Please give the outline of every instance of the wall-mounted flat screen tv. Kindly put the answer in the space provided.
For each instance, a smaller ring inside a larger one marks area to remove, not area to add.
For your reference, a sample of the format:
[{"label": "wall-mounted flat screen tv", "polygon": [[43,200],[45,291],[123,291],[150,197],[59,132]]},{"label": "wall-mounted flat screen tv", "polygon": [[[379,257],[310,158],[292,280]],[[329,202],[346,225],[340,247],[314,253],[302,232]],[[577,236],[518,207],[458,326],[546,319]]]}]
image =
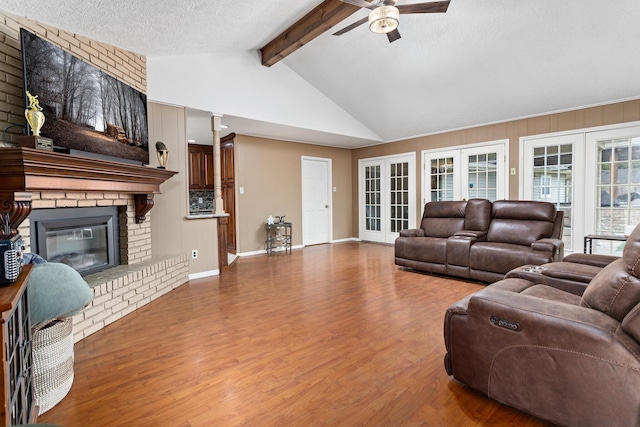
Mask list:
[{"label": "wall-mounted flat screen tv", "polygon": [[[45,122],[40,132],[40,136],[52,139],[54,147],[59,152],[140,164],[149,164],[147,105],[146,95],[79,58],[26,30],[21,28],[21,40],[25,97],[25,108],[28,104],[26,91],[37,98],[45,116]],[[32,132],[27,123],[27,135]]]}]

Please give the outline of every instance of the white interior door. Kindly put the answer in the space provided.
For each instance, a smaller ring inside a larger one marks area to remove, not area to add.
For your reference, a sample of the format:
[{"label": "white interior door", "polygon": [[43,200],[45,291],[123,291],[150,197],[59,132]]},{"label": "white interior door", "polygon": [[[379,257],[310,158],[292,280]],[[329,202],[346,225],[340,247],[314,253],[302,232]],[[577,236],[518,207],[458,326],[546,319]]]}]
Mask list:
[{"label": "white interior door", "polygon": [[327,243],[332,240],[332,208],[331,178],[332,168],[331,159],[306,157],[302,157],[302,181],[303,241],[303,245],[309,245]]},{"label": "white interior door", "polygon": [[359,190],[360,218],[359,235],[362,240],[386,243],[391,243],[398,237],[401,230],[415,227],[415,214],[416,210],[415,195],[415,155],[410,153],[402,155],[359,160]]}]

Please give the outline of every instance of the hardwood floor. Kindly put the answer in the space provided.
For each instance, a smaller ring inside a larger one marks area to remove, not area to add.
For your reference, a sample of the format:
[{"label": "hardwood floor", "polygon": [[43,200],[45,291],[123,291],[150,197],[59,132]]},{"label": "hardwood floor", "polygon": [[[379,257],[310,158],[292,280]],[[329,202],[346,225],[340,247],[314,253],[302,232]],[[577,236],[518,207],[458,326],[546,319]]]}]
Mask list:
[{"label": "hardwood floor", "polygon": [[345,243],[307,247],[289,255],[279,254],[239,258],[225,275],[192,281],[83,340],[75,345],[75,380],[71,391],[63,401],[39,418],[39,422],[69,427],[133,426],[466,426],[542,426],[544,422],[491,400],[452,380],[444,370],[443,320],[446,307],[483,285],[400,270],[393,263],[393,247],[366,243]]}]

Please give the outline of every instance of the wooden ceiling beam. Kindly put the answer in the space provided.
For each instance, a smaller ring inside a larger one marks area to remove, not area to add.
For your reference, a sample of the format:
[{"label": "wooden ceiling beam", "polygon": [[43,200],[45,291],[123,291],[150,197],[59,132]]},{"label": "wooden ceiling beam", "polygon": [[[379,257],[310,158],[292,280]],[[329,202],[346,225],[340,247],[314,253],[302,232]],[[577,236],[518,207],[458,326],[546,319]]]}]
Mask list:
[{"label": "wooden ceiling beam", "polygon": [[267,44],[261,49],[262,59],[262,65],[270,67],[342,21],[360,9],[359,7],[344,3],[339,0],[324,0],[323,2],[286,30]]}]

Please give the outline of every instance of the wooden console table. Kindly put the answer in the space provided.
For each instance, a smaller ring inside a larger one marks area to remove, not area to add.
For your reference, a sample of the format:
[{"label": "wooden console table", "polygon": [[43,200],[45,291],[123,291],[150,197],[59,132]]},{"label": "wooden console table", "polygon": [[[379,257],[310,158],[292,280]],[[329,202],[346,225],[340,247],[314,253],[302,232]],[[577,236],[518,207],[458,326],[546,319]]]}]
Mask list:
[{"label": "wooden console table", "polygon": [[584,253],[592,254],[592,250],[593,240],[598,240],[619,241],[626,242],[627,237],[619,235],[605,235],[589,234],[584,237]]}]

